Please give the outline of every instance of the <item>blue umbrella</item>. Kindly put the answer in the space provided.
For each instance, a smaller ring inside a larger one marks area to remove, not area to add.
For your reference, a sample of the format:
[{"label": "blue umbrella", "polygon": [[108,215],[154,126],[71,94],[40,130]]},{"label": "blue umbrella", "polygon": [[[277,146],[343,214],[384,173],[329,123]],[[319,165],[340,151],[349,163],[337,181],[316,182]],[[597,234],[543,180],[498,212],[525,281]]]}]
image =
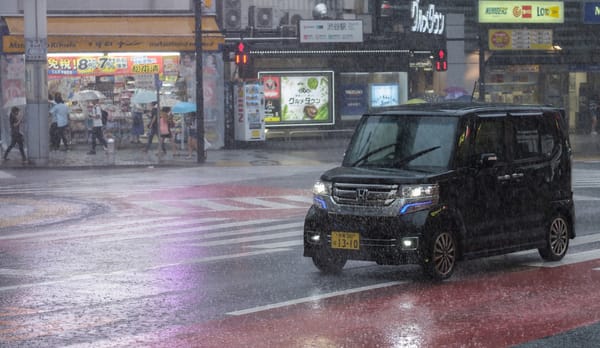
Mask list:
[{"label": "blue umbrella", "polygon": [[187,102],[178,102],[172,107],[171,111],[174,113],[185,113],[196,112],[196,105],[195,103]]}]

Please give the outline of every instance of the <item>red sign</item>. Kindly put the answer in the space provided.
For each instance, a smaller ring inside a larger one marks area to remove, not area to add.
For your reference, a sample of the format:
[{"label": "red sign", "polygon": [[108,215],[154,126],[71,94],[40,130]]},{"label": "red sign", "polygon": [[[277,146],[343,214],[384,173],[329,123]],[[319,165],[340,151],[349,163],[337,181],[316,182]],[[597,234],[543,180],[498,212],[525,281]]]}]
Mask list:
[{"label": "red sign", "polygon": [[49,77],[79,76],[86,75],[124,75],[149,74],[178,73],[176,67],[179,63],[179,57],[175,56],[170,57],[158,56],[79,56],[75,57],[71,56],[48,57],[48,73]]}]

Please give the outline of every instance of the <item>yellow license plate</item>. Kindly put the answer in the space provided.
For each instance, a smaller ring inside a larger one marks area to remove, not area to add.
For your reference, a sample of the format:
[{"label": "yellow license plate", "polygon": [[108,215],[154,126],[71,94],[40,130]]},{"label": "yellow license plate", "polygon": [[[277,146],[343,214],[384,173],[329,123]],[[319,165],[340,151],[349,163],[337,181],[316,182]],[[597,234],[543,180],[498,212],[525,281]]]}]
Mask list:
[{"label": "yellow license plate", "polygon": [[339,232],[333,231],[331,234],[331,248],[336,249],[340,249],[359,250],[360,242],[359,233],[349,232]]}]

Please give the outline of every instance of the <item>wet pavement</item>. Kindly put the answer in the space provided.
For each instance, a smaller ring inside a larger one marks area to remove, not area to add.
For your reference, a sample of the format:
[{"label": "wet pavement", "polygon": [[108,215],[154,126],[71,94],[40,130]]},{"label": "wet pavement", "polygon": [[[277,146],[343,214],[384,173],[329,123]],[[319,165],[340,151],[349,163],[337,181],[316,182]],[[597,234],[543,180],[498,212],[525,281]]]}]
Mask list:
[{"label": "wet pavement", "polygon": [[[31,347],[267,347],[441,346],[450,347],[505,347],[523,344],[528,347],[596,346],[600,341],[600,294],[596,290],[600,284],[599,239],[595,233],[575,239],[565,260],[555,268],[539,262],[537,252],[464,262],[453,280],[437,285],[421,280],[418,268],[368,265],[352,262],[340,276],[329,277],[319,274],[308,259],[301,257],[303,216],[311,201],[309,184],[320,168],[339,163],[346,139],[315,139],[274,142],[235,149],[210,150],[205,165],[167,154],[159,164],[150,162],[157,159],[133,147],[120,150],[114,160],[130,158],[132,170],[94,170],[116,167],[102,163],[102,151],[91,160],[86,157],[87,147],[59,154],[69,166],[50,166],[50,170],[6,170],[0,165],[0,173],[12,174],[12,179],[0,182],[0,209],[15,224],[32,223],[19,229],[0,228],[0,346]],[[598,176],[590,176],[582,183],[590,212],[597,200]],[[597,162],[594,152],[589,149],[587,155],[576,153],[575,160]],[[68,218],[81,215],[80,221],[56,222],[63,215]],[[591,220],[587,229],[596,230],[597,220]],[[63,168],[83,168],[67,172]],[[282,182],[293,183],[277,187]]]},{"label": "wet pavement", "polygon": [[22,164],[19,152],[13,149],[9,155],[9,160],[0,162],[0,170],[4,168],[77,168],[100,167],[132,167],[155,166],[245,166],[284,165],[307,164],[325,161],[339,163],[345,147],[349,140],[349,136],[324,137],[318,136],[309,138],[293,140],[275,139],[262,142],[253,142],[237,144],[234,148],[207,149],[206,162],[199,163],[195,152],[190,157],[186,148],[182,150],[180,146],[175,154],[167,143],[167,153],[159,152],[155,143],[149,152],[144,151],[145,144],[124,144],[115,148],[114,151],[104,151],[101,146],[97,147],[95,155],[89,155],[90,146],[85,144],[76,144],[67,151],[62,150],[49,152],[48,164]]},{"label": "wet pavement", "polygon": [[[12,150],[7,161],[1,161],[0,169],[5,168],[71,168],[106,167],[175,166],[246,166],[311,164],[319,161],[340,162],[345,147],[349,140],[349,133],[343,133],[347,135],[321,136],[288,140],[278,139],[242,144],[232,148],[208,149],[206,161],[199,164],[195,153],[188,157],[188,150],[179,148],[175,154],[168,145],[166,155],[158,152],[156,143],[149,152],[143,152],[144,144],[124,144],[118,147],[113,151],[104,151],[99,145],[97,155],[88,155],[89,145],[83,144],[74,145],[69,151],[51,151],[47,164],[22,164],[18,151]],[[593,161],[600,160],[600,135],[594,135],[570,134],[574,157],[575,161]]]}]

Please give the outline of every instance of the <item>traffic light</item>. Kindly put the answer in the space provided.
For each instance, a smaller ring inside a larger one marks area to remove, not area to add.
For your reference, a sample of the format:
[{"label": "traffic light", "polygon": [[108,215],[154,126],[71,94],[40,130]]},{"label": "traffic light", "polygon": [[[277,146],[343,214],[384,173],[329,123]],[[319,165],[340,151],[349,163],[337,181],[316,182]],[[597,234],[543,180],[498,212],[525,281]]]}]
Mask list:
[{"label": "traffic light", "polygon": [[447,54],[446,49],[437,49],[435,53],[435,57],[434,62],[436,72],[437,71],[446,71],[448,67],[447,56]]},{"label": "traffic light", "polygon": [[237,44],[236,48],[235,57],[235,63],[238,65],[247,65],[249,62],[249,49],[246,43],[242,41],[241,41]]}]

